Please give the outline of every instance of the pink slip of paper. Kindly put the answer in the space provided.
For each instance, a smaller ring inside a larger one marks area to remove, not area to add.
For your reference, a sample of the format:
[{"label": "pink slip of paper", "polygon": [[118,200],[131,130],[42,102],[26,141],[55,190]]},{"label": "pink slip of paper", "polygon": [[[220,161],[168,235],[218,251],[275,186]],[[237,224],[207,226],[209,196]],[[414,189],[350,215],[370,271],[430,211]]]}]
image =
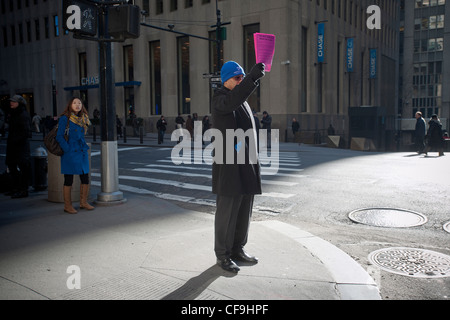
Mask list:
[{"label": "pink slip of paper", "polygon": [[256,59],[256,63],[264,63],[266,67],[264,71],[270,72],[272,64],[275,51],[276,36],[271,34],[255,33],[254,36],[255,49]]}]

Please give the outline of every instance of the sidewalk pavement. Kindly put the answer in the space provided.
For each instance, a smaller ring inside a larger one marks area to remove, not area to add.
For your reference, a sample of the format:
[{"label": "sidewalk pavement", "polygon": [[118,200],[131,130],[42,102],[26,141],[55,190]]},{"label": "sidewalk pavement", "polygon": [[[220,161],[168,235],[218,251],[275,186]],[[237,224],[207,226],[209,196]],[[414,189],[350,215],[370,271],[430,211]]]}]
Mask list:
[{"label": "sidewalk pavement", "polygon": [[[0,299],[61,300],[107,299],[174,300],[346,300],[361,299],[381,300],[379,291],[374,281],[361,266],[342,251],[326,241],[291,225],[274,220],[252,222],[246,250],[260,259],[258,264],[253,266],[241,265],[241,270],[237,275],[224,271],[217,265],[213,249],[214,215],[183,209],[167,201],[147,196],[125,193],[126,203],[115,206],[97,206],[94,211],[81,210],[76,216],[63,213],[63,204],[47,202],[47,191],[30,193],[28,198],[14,200],[0,194]],[[100,190],[92,186],[91,195],[92,201]]]}]

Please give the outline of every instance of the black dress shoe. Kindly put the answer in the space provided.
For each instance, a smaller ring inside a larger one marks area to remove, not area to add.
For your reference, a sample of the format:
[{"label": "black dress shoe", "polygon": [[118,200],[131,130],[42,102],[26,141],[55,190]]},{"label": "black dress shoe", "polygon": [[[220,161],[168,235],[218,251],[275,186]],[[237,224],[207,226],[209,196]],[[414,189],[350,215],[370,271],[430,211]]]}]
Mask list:
[{"label": "black dress shoe", "polygon": [[231,258],[237,261],[239,261],[252,264],[257,264],[258,262],[258,258],[251,256],[244,251],[245,250],[241,250],[237,252],[236,252],[231,255]]},{"label": "black dress shoe", "polygon": [[240,268],[236,265],[234,261],[229,258],[227,258],[220,260],[221,259],[217,259],[217,263],[223,270],[231,272],[238,273],[239,270],[240,272]]}]

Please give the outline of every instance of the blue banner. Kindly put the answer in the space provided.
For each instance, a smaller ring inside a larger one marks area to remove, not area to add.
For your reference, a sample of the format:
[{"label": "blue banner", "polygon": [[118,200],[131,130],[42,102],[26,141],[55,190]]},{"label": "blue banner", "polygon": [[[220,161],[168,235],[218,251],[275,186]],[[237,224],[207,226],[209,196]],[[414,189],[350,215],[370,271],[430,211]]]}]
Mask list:
[{"label": "blue banner", "polygon": [[317,49],[318,61],[319,63],[323,63],[324,61],[324,37],[325,27],[324,23],[320,23],[319,25],[318,23],[318,36]]},{"label": "blue banner", "polygon": [[350,72],[354,72],[354,40],[353,38],[349,38],[347,41],[347,53],[346,57],[347,63],[347,72],[352,73]]},{"label": "blue banner", "polygon": [[370,52],[370,79],[375,79],[377,76],[377,49],[371,49]]}]

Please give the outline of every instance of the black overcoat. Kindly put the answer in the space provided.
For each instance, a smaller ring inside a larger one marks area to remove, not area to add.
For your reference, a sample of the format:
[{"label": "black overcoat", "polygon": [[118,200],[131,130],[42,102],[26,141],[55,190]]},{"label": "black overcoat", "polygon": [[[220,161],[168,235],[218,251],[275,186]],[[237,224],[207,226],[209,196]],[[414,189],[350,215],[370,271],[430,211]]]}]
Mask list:
[{"label": "black overcoat", "polygon": [[9,132],[7,141],[6,160],[6,165],[11,166],[30,162],[31,160],[29,139],[31,136],[31,118],[24,105],[20,104],[17,108],[11,110],[9,124]]},{"label": "black overcoat", "polygon": [[[245,164],[238,164],[236,157],[237,152],[234,148],[235,160],[233,164],[226,164],[226,147],[227,143],[236,143],[226,141],[226,129],[241,129],[245,132],[251,128],[256,136],[255,124],[252,112],[246,100],[258,86],[258,82],[254,82],[250,77],[246,77],[241,83],[232,90],[223,87],[215,92],[212,105],[212,113],[213,127],[222,133],[223,141],[223,164],[213,163],[212,174],[212,190],[214,194],[225,196],[250,195],[261,194],[261,184],[260,167],[259,162],[251,164],[248,158],[249,152],[249,148],[253,146],[246,141],[245,145],[240,145],[245,148],[246,156]],[[243,149],[239,149],[240,153],[244,151]]]}]

